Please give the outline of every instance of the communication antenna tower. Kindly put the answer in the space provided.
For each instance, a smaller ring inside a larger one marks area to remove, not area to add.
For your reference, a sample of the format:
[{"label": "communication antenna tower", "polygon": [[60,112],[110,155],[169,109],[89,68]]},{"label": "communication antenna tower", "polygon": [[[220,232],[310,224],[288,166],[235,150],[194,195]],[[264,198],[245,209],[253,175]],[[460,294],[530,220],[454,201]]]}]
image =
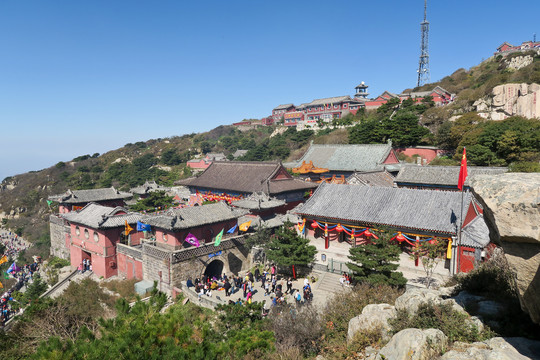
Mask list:
[{"label": "communication antenna tower", "polygon": [[417,86],[421,86],[427,83],[429,83],[430,79],[429,61],[428,42],[429,23],[427,20],[427,0],[424,0],[424,19],[421,23],[421,52],[419,60],[418,77]]}]

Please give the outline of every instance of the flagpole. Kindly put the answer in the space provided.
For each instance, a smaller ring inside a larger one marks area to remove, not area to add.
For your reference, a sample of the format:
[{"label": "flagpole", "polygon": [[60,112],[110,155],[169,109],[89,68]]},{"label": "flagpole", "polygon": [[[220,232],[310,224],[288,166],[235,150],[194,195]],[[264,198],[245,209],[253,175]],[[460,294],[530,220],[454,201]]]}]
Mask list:
[{"label": "flagpole", "polygon": [[457,261],[456,259],[457,265],[456,274],[460,272],[461,258],[461,244],[462,234],[463,216],[463,212],[464,192],[462,188],[461,194],[462,192],[461,201],[461,211],[459,223],[458,241],[457,250]]},{"label": "flagpole", "polygon": [[461,205],[460,214],[458,235],[458,239],[456,259],[457,268],[455,272],[456,274],[460,272],[461,260],[461,248],[462,238],[463,216],[464,189],[464,184],[468,174],[467,170],[466,147],[464,147],[463,152],[458,182],[458,189],[461,190],[462,195],[461,198]]}]

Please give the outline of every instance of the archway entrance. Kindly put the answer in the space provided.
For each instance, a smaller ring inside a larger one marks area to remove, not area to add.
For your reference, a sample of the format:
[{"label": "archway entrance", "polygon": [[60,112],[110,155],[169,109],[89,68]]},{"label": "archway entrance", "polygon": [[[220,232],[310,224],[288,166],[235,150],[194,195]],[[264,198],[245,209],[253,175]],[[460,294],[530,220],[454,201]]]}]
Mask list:
[{"label": "archway entrance", "polygon": [[208,276],[211,280],[213,276],[214,277],[219,278],[223,272],[224,264],[221,260],[213,260],[212,262],[208,264],[205,270],[204,275]]}]

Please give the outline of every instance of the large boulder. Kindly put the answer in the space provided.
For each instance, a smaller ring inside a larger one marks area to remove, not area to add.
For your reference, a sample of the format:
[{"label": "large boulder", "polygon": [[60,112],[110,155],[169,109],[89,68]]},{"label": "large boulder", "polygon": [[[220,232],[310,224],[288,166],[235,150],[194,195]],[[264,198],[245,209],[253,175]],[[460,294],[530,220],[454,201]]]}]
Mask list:
[{"label": "large boulder", "polygon": [[388,341],[390,337],[389,334],[391,330],[388,320],[396,316],[396,311],[393,305],[385,304],[371,304],[363,308],[361,315],[360,315],[350,320],[348,327],[348,342],[352,341],[356,333],[363,331],[380,331],[384,341]]},{"label": "large boulder", "polygon": [[439,303],[441,299],[439,291],[422,288],[412,288],[407,290],[404,294],[397,298],[395,302],[395,309],[399,311],[400,310],[405,310],[411,314],[415,314],[421,304],[432,302],[433,303]]},{"label": "large boulder", "polygon": [[416,329],[404,329],[393,336],[389,343],[380,350],[377,359],[408,360],[430,360],[435,358],[448,348],[448,338],[443,332],[437,329],[428,329],[424,330]]},{"label": "large boulder", "polygon": [[474,192],[483,205],[484,209],[484,217],[490,230],[490,237],[492,241],[502,246],[507,260],[516,277],[516,282],[522,309],[527,312],[535,323],[540,323],[540,197],[539,193],[540,185],[540,173],[507,173],[492,176],[480,175],[473,177],[470,181]]},{"label": "large boulder", "polygon": [[505,338],[497,337],[481,342],[477,342],[470,344],[459,342],[454,343],[451,350],[445,353],[439,360],[469,360],[473,359],[478,360],[518,360],[537,359],[540,352],[540,342],[522,338]]}]

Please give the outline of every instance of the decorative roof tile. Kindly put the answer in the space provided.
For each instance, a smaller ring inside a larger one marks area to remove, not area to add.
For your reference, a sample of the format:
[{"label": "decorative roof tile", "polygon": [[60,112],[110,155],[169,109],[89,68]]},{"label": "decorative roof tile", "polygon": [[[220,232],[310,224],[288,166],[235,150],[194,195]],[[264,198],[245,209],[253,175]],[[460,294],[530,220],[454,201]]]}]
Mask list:
[{"label": "decorative roof tile", "polygon": [[143,185],[130,189],[130,192],[134,194],[143,195],[148,194],[155,191],[166,191],[170,190],[170,188],[159,185],[154,181],[146,181]]},{"label": "decorative roof tile", "polygon": [[259,193],[254,193],[240,200],[234,201],[230,204],[236,207],[253,210],[259,210],[270,209],[285,205],[287,203],[283,200],[273,198],[262,192],[257,192]]}]

